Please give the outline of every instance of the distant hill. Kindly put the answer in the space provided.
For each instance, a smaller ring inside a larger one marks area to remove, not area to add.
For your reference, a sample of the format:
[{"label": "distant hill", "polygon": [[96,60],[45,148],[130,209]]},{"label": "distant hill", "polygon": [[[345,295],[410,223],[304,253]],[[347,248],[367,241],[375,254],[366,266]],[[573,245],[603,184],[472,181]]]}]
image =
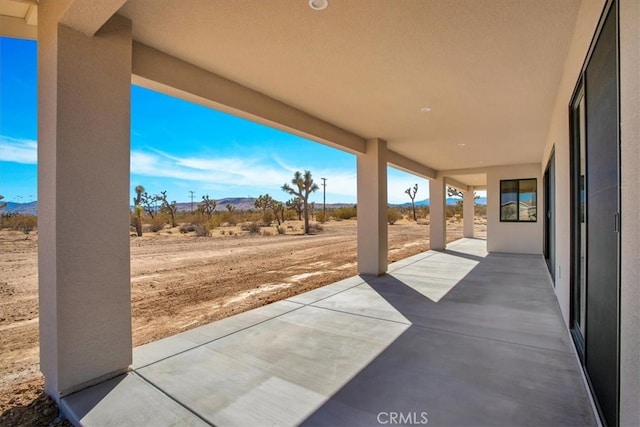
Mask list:
[{"label": "distant hill", "polygon": [[[217,204],[216,211],[225,211],[227,205],[232,205],[237,211],[243,211],[255,209],[255,198],[225,198],[216,200]],[[7,202],[7,205],[2,209],[0,209],[0,213],[24,214],[33,215],[37,215],[38,211],[38,201],[27,203],[23,203]],[[327,209],[335,209],[354,206],[350,203],[327,203]],[[179,212],[189,212],[191,209],[191,202],[181,202],[177,204]],[[429,206],[429,199],[416,201],[416,206]],[[455,198],[447,198],[447,205],[455,205],[459,199]],[[476,204],[482,205],[486,205],[486,197],[481,197],[476,200]],[[411,207],[411,202],[400,204],[390,204],[390,206],[399,207]],[[316,209],[321,208],[323,204],[316,202]],[[197,208],[198,201],[194,201],[194,209]]]},{"label": "distant hill", "polygon": [[23,203],[7,202],[6,206],[2,209],[0,209],[0,213],[21,214],[33,215],[37,215],[38,211],[38,201],[27,203]]}]

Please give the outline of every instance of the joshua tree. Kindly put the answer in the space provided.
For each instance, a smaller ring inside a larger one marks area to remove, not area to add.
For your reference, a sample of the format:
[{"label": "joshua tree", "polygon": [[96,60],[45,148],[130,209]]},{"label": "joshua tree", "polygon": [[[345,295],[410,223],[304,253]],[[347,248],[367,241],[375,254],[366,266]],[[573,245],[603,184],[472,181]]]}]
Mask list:
[{"label": "joshua tree", "polygon": [[414,221],[417,221],[417,218],[415,204],[415,198],[418,188],[418,184],[416,183],[413,188],[409,188],[405,190],[405,193],[410,196],[412,207],[413,217]]},{"label": "joshua tree", "polygon": [[144,210],[153,220],[154,216],[156,203],[158,200],[159,196],[152,196],[147,193],[142,186],[137,186],[142,189],[143,193],[141,193],[139,205],[143,207]]},{"label": "joshua tree", "polygon": [[312,175],[310,171],[305,171],[303,175],[300,171],[296,171],[291,182],[296,188],[291,187],[286,183],[281,187],[283,191],[299,198],[303,202],[304,221],[304,226],[305,234],[309,234],[309,219],[308,198],[311,193],[317,191],[320,187],[312,180]]},{"label": "joshua tree", "polygon": [[302,202],[300,198],[296,197],[286,201],[286,205],[287,209],[293,209],[296,213],[298,217],[298,220],[302,220],[303,206]]},{"label": "joshua tree", "polygon": [[208,194],[204,196],[201,197],[203,201],[198,204],[198,211],[201,213],[206,214],[209,219],[211,218],[215,209],[217,205],[216,201],[209,198]]},{"label": "joshua tree", "polygon": [[284,214],[285,212],[285,204],[279,201],[274,200],[271,204],[271,207],[274,213],[274,215],[279,226],[280,224],[286,221],[285,220]]},{"label": "joshua tree", "polygon": [[137,185],[135,188],[136,197],[133,198],[134,204],[135,224],[136,232],[137,236],[142,236],[142,217],[143,209],[141,205],[142,200],[142,196],[145,191],[144,187],[141,185]]},{"label": "joshua tree", "polygon": [[160,196],[158,196],[160,201],[162,202],[161,209],[162,212],[167,212],[170,216],[171,222],[171,226],[174,227],[176,226],[175,217],[176,212],[177,214],[177,202],[173,201],[169,203],[167,199],[166,191],[162,191]]},{"label": "joshua tree", "polygon": [[[463,215],[463,201],[464,193],[461,191],[455,188],[447,186],[447,197],[452,198],[456,198],[456,204],[454,209],[455,213]],[[474,200],[476,200],[480,197],[474,191]]]},{"label": "joshua tree", "polygon": [[268,193],[264,195],[260,194],[253,204],[257,209],[262,209],[262,221],[266,223],[271,221],[274,218],[268,218],[271,216],[267,214],[267,209],[271,209],[274,200]]}]

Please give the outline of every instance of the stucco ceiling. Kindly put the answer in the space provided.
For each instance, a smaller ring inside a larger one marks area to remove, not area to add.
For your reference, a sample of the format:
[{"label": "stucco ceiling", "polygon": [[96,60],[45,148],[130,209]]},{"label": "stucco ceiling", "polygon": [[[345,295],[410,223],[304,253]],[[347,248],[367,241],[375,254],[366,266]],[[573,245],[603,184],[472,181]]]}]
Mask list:
[{"label": "stucco ceiling", "polygon": [[37,0],[0,0],[0,17],[4,16],[5,17],[16,18],[24,20],[26,24],[34,26],[37,25]]},{"label": "stucco ceiling", "polygon": [[[118,13],[132,20],[135,40],[260,92],[365,138],[377,137],[387,140],[391,150],[437,170],[480,168],[496,165],[540,162],[554,103],[579,6],[581,0],[329,0],[329,7],[322,11],[313,11],[306,0],[128,0]],[[25,18],[36,2],[0,0],[3,8],[0,13]]]},{"label": "stucco ceiling", "polygon": [[[540,162],[555,98],[579,5],[578,0],[330,0],[329,8],[314,12],[305,0],[247,0],[221,1],[201,0],[163,1],[129,0],[119,13],[133,21],[134,39],[271,96],[363,137],[379,137],[388,141],[390,149],[438,170],[469,168],[506,164]],[[431,108],[431,112],[421,112],[422,106]]]}]

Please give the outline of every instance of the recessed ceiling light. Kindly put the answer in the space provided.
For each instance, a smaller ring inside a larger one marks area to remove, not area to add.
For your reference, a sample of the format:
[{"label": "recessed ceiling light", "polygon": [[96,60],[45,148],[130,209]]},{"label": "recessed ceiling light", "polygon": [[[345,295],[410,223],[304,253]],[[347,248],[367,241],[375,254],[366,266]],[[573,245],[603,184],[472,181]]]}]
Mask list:
[{"label": "recessed ceiling light", "polygon": [[463,148],[467,145],[463,143],[459,143],[456,145],[460,148]]},{"label": "recessed ceiling light", "polygon": [[432,110],[430,107],[423,107],[419,110],[424,113],[429,112]]},{"label": "recessed ceiling light", "polygon": [[310,7],[314,10],[319,11],[326,9],[328,6],[328,0],[309,0],[308,3]]}]

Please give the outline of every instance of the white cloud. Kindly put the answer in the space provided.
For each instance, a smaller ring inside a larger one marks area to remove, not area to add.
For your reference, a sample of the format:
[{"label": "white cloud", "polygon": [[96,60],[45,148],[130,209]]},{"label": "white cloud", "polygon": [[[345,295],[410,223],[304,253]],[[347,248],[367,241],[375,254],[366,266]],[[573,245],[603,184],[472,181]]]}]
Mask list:
[{"label": "white cloud", "polygon": [[[150,151],[131,151],[131,173],[150,177],[199,182],[203,188],[223,187],[250,187],[264,189],[259,191],[275,193],[285,183],[290,183],[294,170],[301,170],[285,165],[276,158],[277,165],[272,165],[269,160],[263,158],[223,157],[183,157],[165,153],[151,148]],[[314,180],[320,185],[320,177],[327,177],[327,194],[353,199],[356,197],[356,177],[355,172],[339,170],[313,168]],[[323,194],[321,190],[315,194]]]},{"label": "white cloud", "polygon": [[37,141],[31,140],[21,139],[0,135],[0,161],[21,163],[24,164],[37,164]]},{"label": "white cloud", "polygon": [[153,149],[153,153],[140,151],[131,151],[131,172],[138,175],[200,182],[204,185],[209,184],[226,184],[238,186],[280,187],[289,177],[287,171],[275,169],[263,163],[259,159],[243,158],[225,158],[181,157],[167,154]]}]

